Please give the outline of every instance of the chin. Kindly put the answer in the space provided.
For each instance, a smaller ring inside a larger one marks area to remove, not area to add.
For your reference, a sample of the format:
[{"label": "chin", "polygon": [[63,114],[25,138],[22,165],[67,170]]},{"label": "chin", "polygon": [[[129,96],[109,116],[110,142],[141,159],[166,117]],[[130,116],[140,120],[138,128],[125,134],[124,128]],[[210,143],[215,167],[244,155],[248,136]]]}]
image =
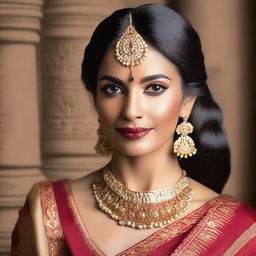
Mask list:
[{"label": "chin", "polygon": [[127,146],[121,145],[116,146],[116,150],[121,154],[127,156],[131,156],[131,157],[147,155],[157,150],[158,149],[154,146],[153,148],[152,145],[131,145]]}]

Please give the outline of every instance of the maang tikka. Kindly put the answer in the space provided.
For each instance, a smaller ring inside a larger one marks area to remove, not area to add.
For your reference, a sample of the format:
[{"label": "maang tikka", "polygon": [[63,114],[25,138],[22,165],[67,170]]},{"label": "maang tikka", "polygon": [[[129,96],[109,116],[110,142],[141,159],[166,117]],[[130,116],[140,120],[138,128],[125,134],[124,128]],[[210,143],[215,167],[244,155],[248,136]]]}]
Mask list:
[{"label": "maang tikka", "polygon": [[119,40],[117,41],[115,49],[115,55],[117,59],[121,64],[130,68],[130,74],[129,81],[131,82],[134,80],[132,72],[132,68],[142,63],[146,56],[148,51],[148,47],[146,43],[136,30],[132,23],[132,17],[130,12],[129,26],[128,24],[128,26],[124,32]]},{"label": "maang tikka", "polygon": [[182,158],[186,158],[189,156],[193,156],[195,153],[196,155],[197,149],[195,148],[195,144],[193,140],[190,136],[186,135],[193,132],[193,127],[191,123],[187,122],[187,120],[188,119],[184,118],[182,123],[177,126],[176,131],[179,136],[180,134],[180,137],[174,142],[173,146],[174,152],[178,157]]}]

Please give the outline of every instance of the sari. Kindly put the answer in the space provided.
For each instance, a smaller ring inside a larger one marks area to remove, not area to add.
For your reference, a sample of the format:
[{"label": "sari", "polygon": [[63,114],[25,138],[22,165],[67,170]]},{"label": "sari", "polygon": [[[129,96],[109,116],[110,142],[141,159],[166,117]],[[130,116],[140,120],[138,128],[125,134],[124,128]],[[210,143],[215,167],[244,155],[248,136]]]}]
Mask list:
[{"label": "sari", "polygon": [[[226,256],[237,255],[256,255],[256,211],[245,203],[229,195],[219,195],[219,196],[207,202],[189,214],[158,230],[151,235],[122,252],[117,256],[171,256],[222,255]],[[70,180],[64,180],[51,183],[49,182],[44,182],[34,185],[29,193],[24,207],[20,210],[18,219],[12,235],[12,241],[11,256],[33,255],[46,256],[58,256],[67,255],[79,256],[83,255],[90,256],[106,256],[93,240],[88,232],[79,212],[72,192]]]}]

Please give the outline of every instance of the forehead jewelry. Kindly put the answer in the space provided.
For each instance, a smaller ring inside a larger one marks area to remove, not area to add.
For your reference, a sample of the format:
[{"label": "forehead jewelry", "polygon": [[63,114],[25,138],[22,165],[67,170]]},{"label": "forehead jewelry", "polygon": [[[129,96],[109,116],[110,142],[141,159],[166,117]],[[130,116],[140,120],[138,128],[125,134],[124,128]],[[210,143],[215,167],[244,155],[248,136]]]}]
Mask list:
[{"label": "forehead jewelry", "polygon": [[146,43],[136,30],[132,23],[132,17],[130,13],[130,19],[128,27],[126,29],[116,44],[115,51],[115,55],[117,59],[121,64],[130,68],[130,75],[129,80],[131,83],[134,79],[132,73],[132,68],[142,63],[146,56],[148,51],[148,47]]}]

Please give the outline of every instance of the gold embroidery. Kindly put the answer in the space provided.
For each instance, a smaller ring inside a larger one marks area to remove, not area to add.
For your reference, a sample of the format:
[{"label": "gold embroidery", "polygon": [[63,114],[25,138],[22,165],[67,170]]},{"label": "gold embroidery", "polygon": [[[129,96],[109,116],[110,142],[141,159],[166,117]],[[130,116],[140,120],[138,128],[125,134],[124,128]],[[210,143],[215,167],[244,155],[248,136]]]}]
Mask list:
[{"label": "gold embroidery", "polygon": [[214,228],[216,225],[214,221],[210,221],[206,223],[209,227]]},{"label": "gold embroidery", "polygon": [[256,223],[254,223],[238,237],[228,250],[222,255],[225,256],[232,256],[236,254],[241,248],[253,238],[256,236]]},{"label": "gold embroidery", "polygon": [[117,255],[120,256],[126,256],[147,255],[165,243],[192,228],[202,217],[209,208],[219,200],[221,200],[221,197],[217,197],[201,206],[201,207],[189,214],[183,218],[179,219],[173,223],[158,231],[153,234],[137,244],[136,244],[125,251]]},{"label": "gold embroidery", "polygon": [[176,234],[180,231],[177,229],[173,229],[172,231],[171,229],[171,234],[175,235]]},{"label": "gold embroidery", "polygon": [[221,233],[221,231],[225,224],[229,223],[234,215],[237,208],[241,205],[240,201],[228,195],[223,195],[221,200],[214,206],[210,209],[208,215],[204,216],[202,220],[199,224],[195,226],[194,230],[183,240],[182,245],[177,248],[171,255],[174,256],[193,256],[202,255],[206,251],[207,247],[211,244],[218,238]]},{"label": "gold embroidery", "polygon": [[44,226],[49,248],[49,256],[54,256],[63,255],[66,250],[66,245],[64,241],[63,231],[62,230],[58,214],[57,206],[56,203],[52,187],[52,184],[47,182],[42,182],[44,183],[39,183],[40,191],[40,196]]},{"label": "gold embroidery", "polygon": [[[196,223],[200,221],[207,211],[223,200],[224,201],[225,196],[219,196],[209,201],[199,208],[192,212],[186,216],[176,221],[157,231],[148,237],[120,253],[116,256],[132,256],[147,255],[156,249],[160,246],[172,239],[194,227]],[[70,181],[66,181],[66,188],[68,192],[69,198],[69,206],[80,230],[85,242],[91,250],[92,255],[97,256],[105,256],[105,255],[93,240],[88,232],[77,207],[72,191]],[[206,234],[203,239],[207,241],[211,237]],[[187,254],[178,254],[181,255],[189,255]],[[210,221],[208,220],[206,223]]]}]

